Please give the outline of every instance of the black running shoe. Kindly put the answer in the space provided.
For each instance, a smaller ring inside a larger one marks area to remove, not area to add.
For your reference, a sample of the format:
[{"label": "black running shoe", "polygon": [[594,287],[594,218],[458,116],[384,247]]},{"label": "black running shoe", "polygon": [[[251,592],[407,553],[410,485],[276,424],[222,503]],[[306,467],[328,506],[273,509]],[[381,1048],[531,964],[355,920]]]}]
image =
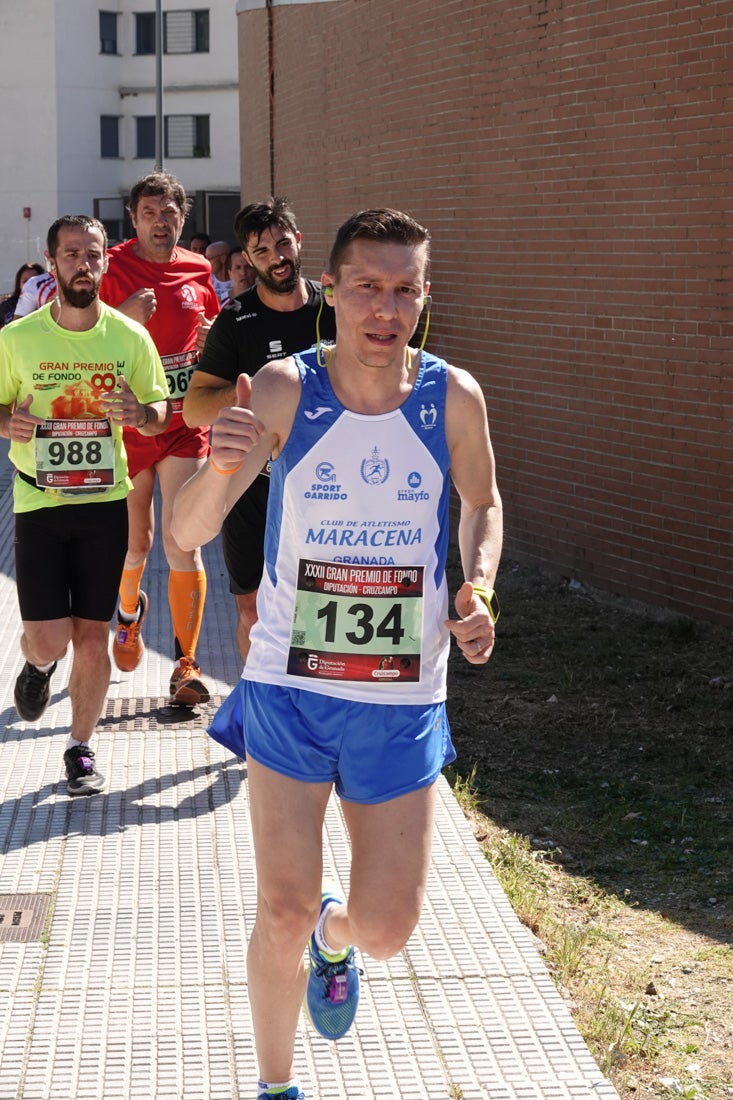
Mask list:
[{"label": "black running shoe", "polygon": [[20,717],[26,721],[34,721],[41,717],[48,705],[50,698],[50,680],[57,666],[56,661],[48,672],[41,672],[38,668],[26,661],[23,668],[16,681],[14,693],[15,706]]},{"label": "black running shoe", "polygon": [[88,796],[101,792],[105,782],[104,777],[97,772],[94,765],[95,753],[85,745],[72,747],[64,752],[64,761],[67,778],[67,791],[70,796]]}]

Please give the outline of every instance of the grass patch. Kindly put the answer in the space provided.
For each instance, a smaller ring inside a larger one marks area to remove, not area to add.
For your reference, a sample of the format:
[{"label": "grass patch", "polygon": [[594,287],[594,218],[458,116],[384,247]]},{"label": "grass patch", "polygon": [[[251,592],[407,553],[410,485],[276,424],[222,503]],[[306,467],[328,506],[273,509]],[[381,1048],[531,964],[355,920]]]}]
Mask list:
[{"label": "grass patch", "polygon": [[459,759],[448,778],[518,916],[545,943],[547,962],[599,1064],[625,1100],[666,1096],[664,1079],[698,1100],[733,1098],[733,889],[730,870],[733,822],[733,635],[722,628],[642,607],[584,589],[530,567],[506,561],[496,584],[503,598],[496,651],[486,669],[470,667],[454,650],[449,667],[449,716]]}]

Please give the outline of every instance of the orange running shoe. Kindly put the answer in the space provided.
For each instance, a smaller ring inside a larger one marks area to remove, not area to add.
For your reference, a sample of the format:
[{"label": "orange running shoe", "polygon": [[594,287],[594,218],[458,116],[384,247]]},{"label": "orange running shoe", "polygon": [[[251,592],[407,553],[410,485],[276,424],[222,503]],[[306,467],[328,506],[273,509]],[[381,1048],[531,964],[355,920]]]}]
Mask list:
[{"label": "orange running shoe", "polygon": [[140,661],[144,650],[144,646],[141,634],[141,628],[148,611],[148,599],[146,593],[141,590],[138,601],[138,619],[131,623],[126,622],[121,619],[118,611],[118,619],[112,647],[114,661],[118,669],[125,672],[131,672],[136,669]]},{"label": "orange running shoe", "polygon": [[182,656],[172,671],[170,685],[171,705],[191,707],[208,702],[211,697],[207,687],[200,678],[200,669],[190,657]]}]

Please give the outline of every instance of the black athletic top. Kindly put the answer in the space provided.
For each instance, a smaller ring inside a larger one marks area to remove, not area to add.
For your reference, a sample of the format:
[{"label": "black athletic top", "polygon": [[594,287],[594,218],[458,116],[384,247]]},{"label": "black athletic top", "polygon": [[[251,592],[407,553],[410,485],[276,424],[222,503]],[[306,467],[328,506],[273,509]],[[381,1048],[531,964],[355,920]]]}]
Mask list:
[{"label": "black athletic top", "polygon": [[[219,313],[208,333],[204,350],[196,368],[234,384],[239,374],[254,375],[267,361],[280,359],[312,347],[316,342],[316,319],[323,300],[321,284],[311,280],[305,280],[308,292],[307,304],[294,311],[276,311],[263,304],[254,286],[233,299]],[[267,497],[269,489],[269,469],[265,469],[253,482],[228,513],[222,528],[222,549],[232,592],[244,593],[256,590],[261,578],[264,560],[263,553]],[[335,339],[335,315],[332,307],[324,302],[319,324],[321,338],[329,342]]]},{"label": "black athletic top", "polygon": [[[234,384],[239,374],[246,373],[251,376],[268,361],[280,359],[312,347],[316,342],[316,319],[322,300],[321,284],[311,280],[305,280],[308,291],[308,302],[294,311],[277,311],[266,306],[258,296],[256,284],[230,301],[216,318],[207,336],[205,347],[196,369],[218,377]],[[331,343],[335,338],[335,315],[331,306],[324,304],[319,323],[321,338]]]}]

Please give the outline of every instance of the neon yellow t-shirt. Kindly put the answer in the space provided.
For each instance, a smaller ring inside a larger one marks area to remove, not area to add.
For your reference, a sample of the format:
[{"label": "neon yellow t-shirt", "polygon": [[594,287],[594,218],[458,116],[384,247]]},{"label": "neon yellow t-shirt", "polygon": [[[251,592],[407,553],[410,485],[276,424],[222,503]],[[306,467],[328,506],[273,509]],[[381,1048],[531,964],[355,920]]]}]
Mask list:
[{"label": "neon yellow t-shirt", "polygon": [[28,443],[11,442],[9,456],[18,471],[37,484],[15,477],[14,512],[24,512],[64,504],[125,498],[133,484],[128,476],[121,426],[109,422],[98,401],[117,386],[121,376],[142,404],[166,399],[168,388],[159,354],[145,328],[101,302],[101,314],[94,328],[79,333],[62,328],[51,319],[51,304],[0,330],[0,404],[10,407],[31,395],[30,413],[45,419]]}]

